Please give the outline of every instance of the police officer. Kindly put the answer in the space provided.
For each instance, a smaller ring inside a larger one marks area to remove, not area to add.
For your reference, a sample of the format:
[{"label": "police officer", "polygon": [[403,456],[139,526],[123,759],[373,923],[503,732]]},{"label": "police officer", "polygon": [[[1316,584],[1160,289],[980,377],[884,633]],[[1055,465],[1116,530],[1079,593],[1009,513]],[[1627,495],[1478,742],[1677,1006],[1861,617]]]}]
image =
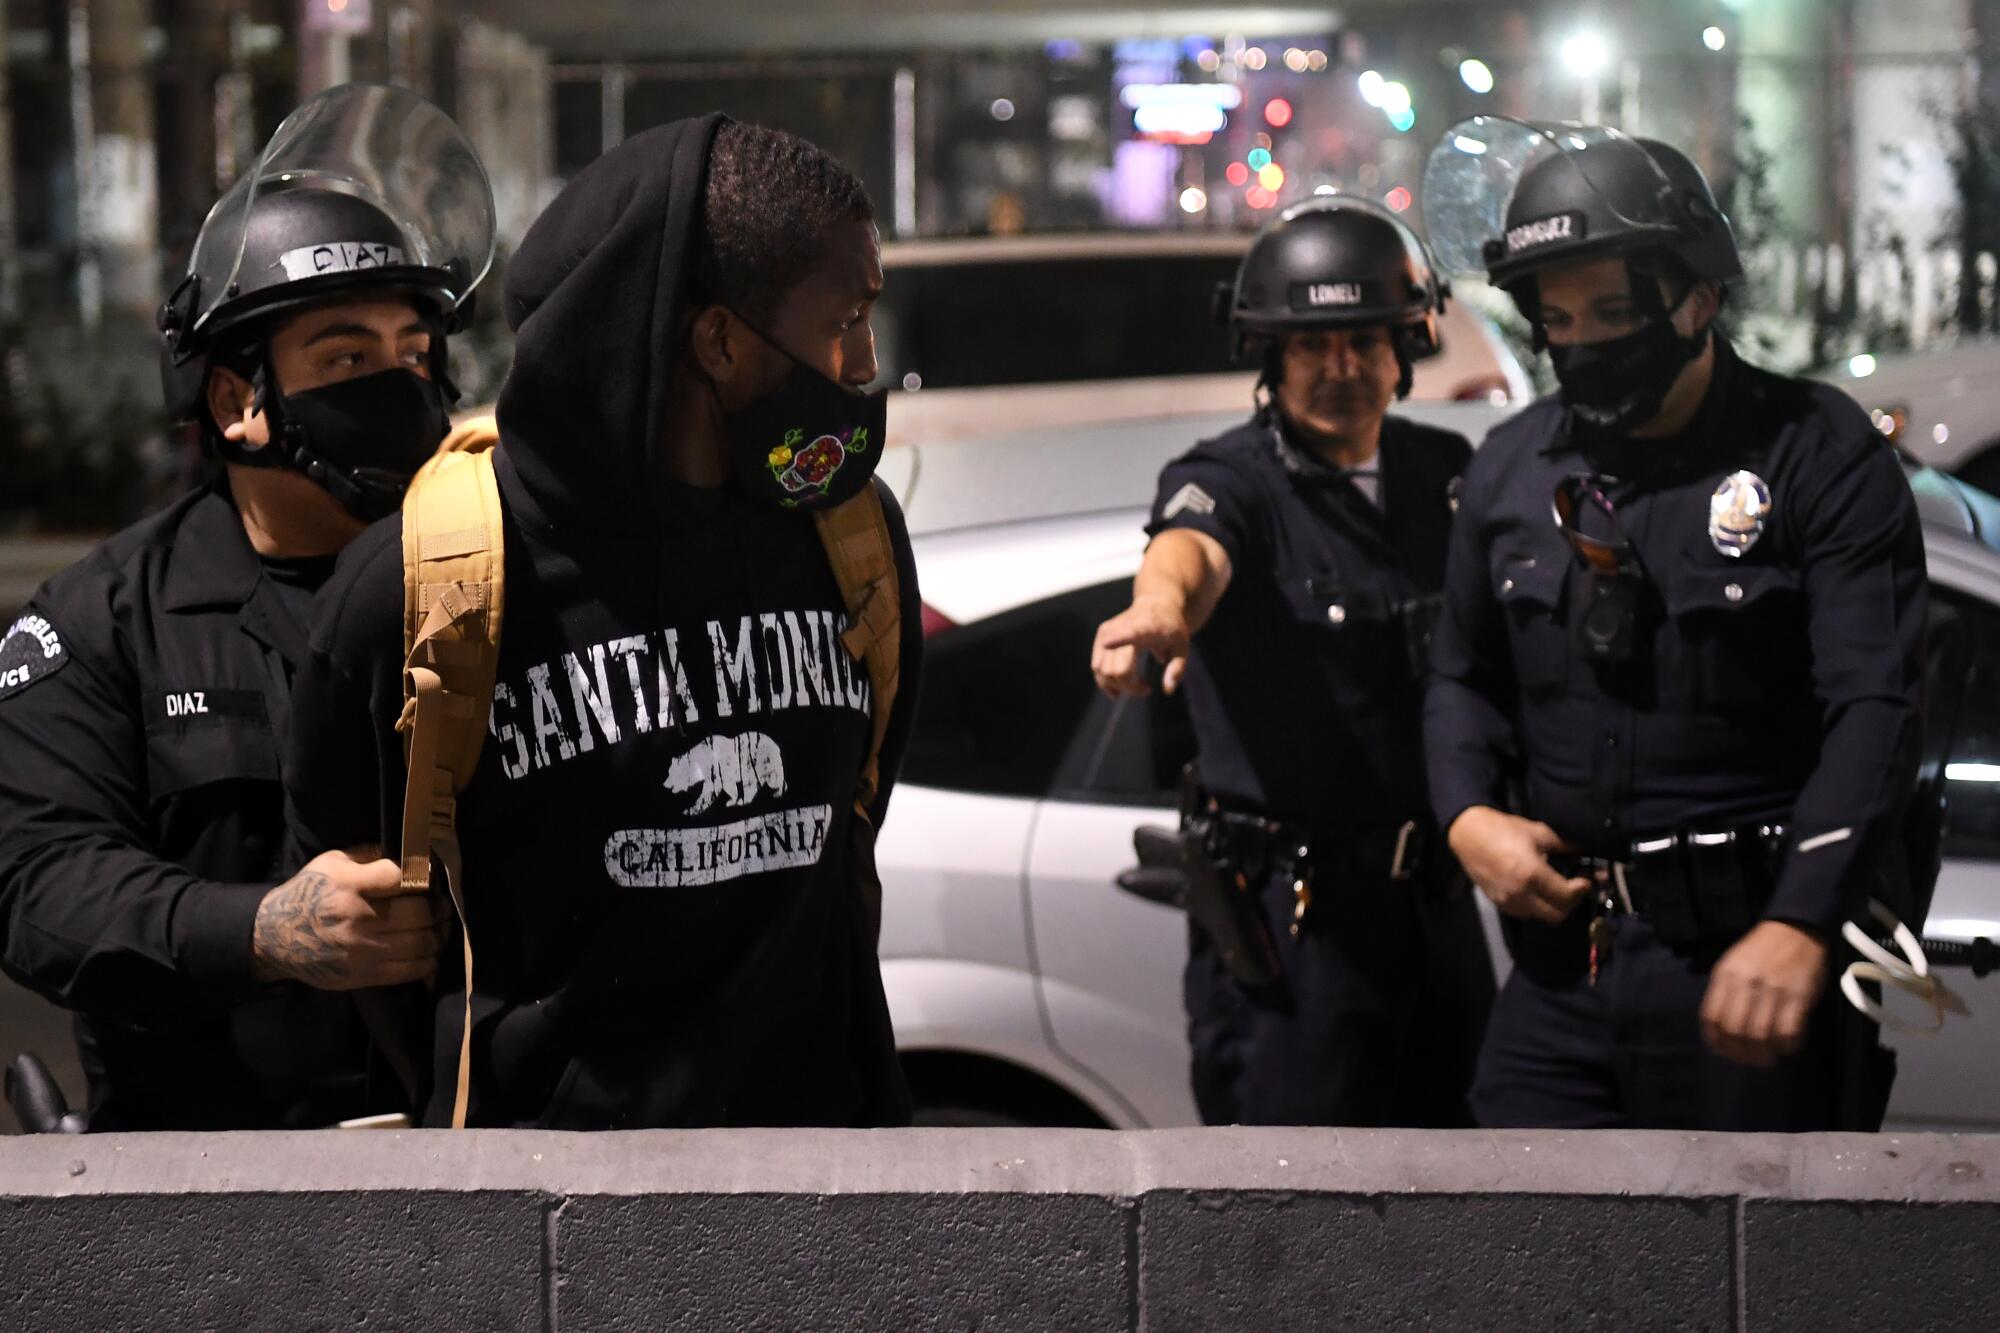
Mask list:
[{"label": "police officer", "polygon": [[1163,689],[1185,685],[1198,751],[1183,812],[1192,925],[1185,983],[1197,1104],[1208,1123],[1466,1124],[1465,1092],[1494,982],[1471,900],[1428,818],[1419,742],[1420,679],[1452,518],[1452,494],[1470,451],[1464,438],[1386,415],[1410,387],[1413,361],[1435,352],[1446,291],[1416,236],[1390,214],[1360,200],[1335,197],[1291,209],[1256,239],[1225,297],[1228,323],[1262,360],[1257,414],[1242,427],[1199,445],[1163,470],[1131,607],[1098,628],[1091,664],[1099,686],[1114,697],[1146,694],[1145,657],[1164,663]]},{"label": "police officer", "polygon": [[[447,431],[446,338],[490,257],[492,205],[483,174],[448,117],[410,94],[360,86],[331,92],[288,118],[254,170],[210,212],[186,277],[160,311],[169,416],[194,423],[219,474],[166,509],[119,534],[41,588],[0,644],[0,952],[9,975],[75,1011],[92,1130],[308,1127],[393,1108],[404,1093],[368,1057],[368,1038],[343,990],[419,980],[435,969],[435,921],[423,899],[369,899],[399,882],[395,865],[324,854],[286,880],[279,758],[311,600],[342,546],[387,509]],[[429,143],[429,157],[382,161],[373,146]]]},{"label": "police officer", "polygon": [[1480,266],[1517,304],[1550,354],[1562,390],[1493,430],[1465,477],[1424,726],[1435,812],[1463,866],[1503,912],[1516,965],[1493,1012],[1472,1095],[1482,1125],[1797,1130],[1878,1124],[1888,1084],[1873,1033],[1827,988],[1830,946],[1870,896],[1907,903],[1899,821],[1917,769],[1925,579],[1922,541],[1910,491],[1889,448],[1856,405],[1836,391],[1743,364],[1715,324],[1730,281],[1742,273],[1729,225],[1696,167],[1674,149],[1599,129],[1481,119],[1447,131],[1425,174],[1426,220],[1447,268]]}]

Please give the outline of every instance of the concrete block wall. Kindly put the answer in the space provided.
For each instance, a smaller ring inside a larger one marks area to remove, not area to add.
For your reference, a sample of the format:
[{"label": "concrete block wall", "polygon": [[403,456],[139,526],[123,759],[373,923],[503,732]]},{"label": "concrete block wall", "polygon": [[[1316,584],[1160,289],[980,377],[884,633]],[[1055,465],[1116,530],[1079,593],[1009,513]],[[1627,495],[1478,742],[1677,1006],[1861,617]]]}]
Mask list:
[{"label": "concrete block wall", "polygon": [[209,1329],[829,1330],[1752,1329],[2000,1330],[2000,1138],[1981,1136],[1744,1136],[1226,1129],[1122,1133],[1068,1130],[726,1131],[608,1134],[388,1132],[10,1138],[0,1143],[0,1328],[16,1330]]}]

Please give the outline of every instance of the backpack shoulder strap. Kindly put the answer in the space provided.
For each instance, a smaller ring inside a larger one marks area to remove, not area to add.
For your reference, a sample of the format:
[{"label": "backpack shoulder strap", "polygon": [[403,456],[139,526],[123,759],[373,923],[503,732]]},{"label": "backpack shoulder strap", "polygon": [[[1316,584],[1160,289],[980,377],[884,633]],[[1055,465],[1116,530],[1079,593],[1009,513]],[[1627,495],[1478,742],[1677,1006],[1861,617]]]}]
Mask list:
[{"label": "backpack shoulder strap", "polygon": [[854,497],[835,507],[815,513],[816,524],[847,610],[849,626],[841,638],[847,653],[864,664],[871,684],[874,706],[870,745],[857,790],[855,807],[864,815],[880,790],[880,752],[899,685],[901,634],[901,588],[887,520],[876,485],[870,484]]},{"label": "backpack shoulder strap", "polygon": [[[426,668],[440,677],[447,694],[461,701],[443,710],[447,725],[438,747],[439,760],[451,775],[450,791],[455,794],[469,784],[485,738],[487,713],[495,680],[504,603],[504,547],[500,502],[490,446],[498,438],[491,418],[479,418],[458,427],[413,479],[403,504],[404,638],[406,669]],[[406,680],[405,701],[413,695]]]},{"label": "backpack shoulder strap", "polygon": [[403,711],[397,729],[404,733],[407,775],[401,849],[403,891],[429,892],[434,857],[445,869],[445,885],[460,919],[466,981],[466,1008],[452,1125],[463,1128],[469,1099],[472,957],[456,831],[456,797],[472,779],[483,744],[497,668],[504,607],[504,544],[501,508],[491,449],[498,432],[491,418],[479,418],[457,427],[411,483],[403,504],[404,635]]}]

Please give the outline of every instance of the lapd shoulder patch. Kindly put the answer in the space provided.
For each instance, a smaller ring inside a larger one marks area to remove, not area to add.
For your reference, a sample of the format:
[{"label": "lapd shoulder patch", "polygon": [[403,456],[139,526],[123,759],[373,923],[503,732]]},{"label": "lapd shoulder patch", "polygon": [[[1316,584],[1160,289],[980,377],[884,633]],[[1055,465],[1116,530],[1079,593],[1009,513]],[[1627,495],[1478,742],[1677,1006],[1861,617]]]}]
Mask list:
[{"label": "lapd shoulder patch", "polygon": [[52,624],[41,615],[29,613],[15,620],[0,639],[0,701],[26,689],[29,685],[54,674],[68,662],[69,653]]},{"label": "lapd shoulder patch", "polygon": [[1168,520],[1185,511],[1201,515],[1213,514],[1217,507],[1216,502],[1212,496],[1196,483],[1188,482],[1173,495],[1164,508],[1162,515],[1162,520]]}]

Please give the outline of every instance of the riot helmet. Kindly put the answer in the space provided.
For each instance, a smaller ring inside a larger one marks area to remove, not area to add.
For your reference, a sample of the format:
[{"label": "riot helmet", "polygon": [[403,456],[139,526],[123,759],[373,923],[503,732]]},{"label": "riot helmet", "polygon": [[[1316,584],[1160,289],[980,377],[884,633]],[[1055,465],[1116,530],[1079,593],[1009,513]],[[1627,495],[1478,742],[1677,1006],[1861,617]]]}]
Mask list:
[{"label": "riot helmet", "polygon": [[1408,395],[1415,361],[1436,354],[1440,348],[1438,324],[1449,290],[1416,233],[1385,209],[1356,197],[1333,195],[1293,206],[1258,234],[1240,264],[1234,282],[1219,285],[1216,298],[1218,317],[1238,334],[1238,350],[1263,353],[1267,386],[1274,378],[1275,354],[1285,335],[1308,330],[1378,326],[1389,328],[1401,370],[1397,396]]},{"label": "riot helmet", "polygon": [[1673,250],[1695,276],[1727,283],[1745,276],[1733,229],[1718,202],[1708,181],[1697,165],[1680,150],[1662,141],[1645,138],[1636,140],[1663,171],[1688,222],[1686,233]]},{"label": "riot helmet", "polygon": [[[1676,150],[1593,125],[1541,125],[1482,115],[1449,128],[1430,155],[1423,178],[1423,210],[1432,245],[1447,272],[1478,274],[1508,293],[1533,326],[1536,347],[1549,350],[1573,424],[1587,434],[1620,435],[1653,419],[1680,370],[1707,345],[1706,327],[1685,338],[1672,326],[1671,313],[1704,278],[1724,282],[1743,272],[1728,224],[1697,167]],[[1596,343],[1550,345],[1543,316],[1537,278],[1553,267],[1603,259],[1622,259],[1641,326],[1630,334]],[[1663,298],[1662,279],[1675,291]]]},{"label": "riot helmet", "polygon": [[[199,424],[204,444],[228,461],[251,466],[287,466],[307,474],[359,517],[372,518],[393,510],[414,471],[449,428],[445,408],[457,398],[448,376],[447,337],[469,321],[473,290],[491,264],[495,209],[486,172],[461,131],[441,110],[407,90],[352,83],[325,92],[286,117],[254,166],[212,209],[196,241],[187,272],[160,308],[162,379],[170,421]],[[330,301],[378,295],[403,296],[431,329],[428,388],[408,385],[408,370],[289,396],[282,391],[270,360],[269,337],[287,315]],[[217,364],[250,380],[270,428],[271,444],[258,448],[228,440],[207,411],[207,385]]]}]

